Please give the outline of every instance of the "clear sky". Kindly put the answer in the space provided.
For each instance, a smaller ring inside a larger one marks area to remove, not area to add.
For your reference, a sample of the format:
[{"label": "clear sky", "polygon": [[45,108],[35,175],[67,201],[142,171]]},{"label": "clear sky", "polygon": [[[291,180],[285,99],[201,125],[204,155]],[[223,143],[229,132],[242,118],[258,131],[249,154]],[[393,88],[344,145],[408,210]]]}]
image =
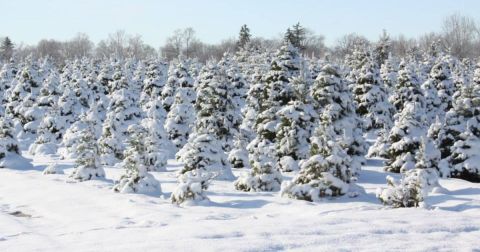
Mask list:
[{"label": "clear sky", "polygon": [[146,43],[158,48],[173,31],[178,28],[192,27],[196,30],[198,38],[205,42],[215,43],[227,38],[236,37],[241,24],[247,24],[254,36],[273,37],[283,33],[286,28],[297,22],[326,37],[328,45],[344,34],[355,32],[375,40],[384,28],[392,35],[403,34],[409,36],[416,36],[427,32],[440,30],[442,18],[456,12],[474,17],[479,23],[480,19],[480,0],[474,0],[323,0],[164,0],[38,0],[0,0],[0,36],[10,36],[13,41],[33,44],[44,38],[63,40],[69,39],[79,32],[88,34],[93,41],[97,42],[117,30],[122,29],[131,34],[140,34]]}]

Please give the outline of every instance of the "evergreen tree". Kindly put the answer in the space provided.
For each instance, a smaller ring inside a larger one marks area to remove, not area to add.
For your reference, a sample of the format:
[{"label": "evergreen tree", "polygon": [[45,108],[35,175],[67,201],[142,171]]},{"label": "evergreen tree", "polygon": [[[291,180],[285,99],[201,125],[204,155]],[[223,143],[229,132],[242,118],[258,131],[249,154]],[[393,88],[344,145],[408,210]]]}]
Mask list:
[{"label": "evergreen tree", "polygon": [[125,170],[125,174],[122,175],[113,188],[114,192],[127,193],[146,193],[150,194],[155,193],[161,193],[161,188],[159,182],[147,171],[149,170],[148,166],[146,148],[144,144],[144,140],[147,136],[147,132],[142,126],[136,125],[130,125],[128,129],[129,138],[128,143],[128,148],[125,150],[123,162],[121,164]]},{"label": "evergreen tree", "polygon": [[445,115],[443,114],[452,108],[452,98],[455,91],[455,88],[452,80],[451,71],[450,67],[448,63],[448,57],[443,57],[438,59],[436,63],[432,68],[429,78],[433,81],[438,91],[438,96],[441,102],[439,109],[439,115]]},{"label": "evergreen tree", "polygon": [[208,197],[206,196],[205,192],[208,188],[209,184],[212,179],[214,175],[210,173],[207,173],[200,169],[194,169],[196,170],[189,171],[179,176],[179,184],[173,192],[171,198],[172,203],[180,205],[180,204],[200,202],[203,201],[208,201]]},{"label": "evergreen tree", "polygon": [[403,111],[399,114],[394,126],[391,130],[389,136],[389,148],[387,152],[387,158],[385,170],[391,172],[405,172],[414,169],[416,161],[415,156],[420,146],[421,137],[425,135],[426,131],[424,108],[420,103],[407,103],[404,107]]},{"label": "evergreen tree", "polygon": [[116,81],[117,86],[115,91],[111,94],[111,98],[106,120],[103,124],[103,129],[101,138],[99,139],[100,151],[102,158],[102,164],[113,165],[119,160],[123,159],[123,153],[125,149],[123,139],[128,135],[127,130],[128,126],[138,123],[142,114],[137,102],[137,98],[133,93],[129,91],[130,86],[124,77]]},{"label": "evergreen tree", "polygon": [[[309,106],[300,101],[295,101],[290,103],[277,112],[277,116],[280,118],[280,122],[277,128],[276,144],[277,154],[279,161],[285,157],[290,157],[296,162],[308,158],[308,149],[309,143],[307,140],[309,137],[309,127],[313,120],[314,116],[314,112],[312,106]],[[290,167],[279,167],[285,171],[291,171]]]},{"label": "evergreen tree", "polygon": [[[153,171],[166,171],[166,166],[168,158],[174,154],[170,152],[173,147],[168,139],[165,131],[163,127],[164,120],[165,118],[160,117],[159,114],[163,115],[165,112],[161,104],[158,99],[157,106],[152,106],[148,112],[147,110],[147,118],[143,119],[142,124],[147,132],[145,142],[147,156],[146,160],[148,165],[147,168]],[[160,114],[158,110],[161,110]]]},{"label": "evergreen tree", "polygon": [[3,60],[6,61],[10,60],[12,58],[14,50],[14,45],[12,41],[11,41],[9,37],[5,37],[1,44],[0,49],[0,55]]},{"label": "evergreen tree", "polygon": [[[341,144],[343,140],[337,138],[333,128],[323,121],[312,138],[312,148],[311,152],[312,156],[302,164],[300,173],[290,182],[285,182],[282,186],[282,196],[298,199],[312,201],[318,201],[324,197],[330,197],[343,195],[347,193],[349,189],[349,184],[352,178],[351,167],[351,159]],[[328,118],[327,116],[322,118]]]},{"label": "evergreen tree", "polygon": [[94,125],[92,121],[86,121],[86,127],[80,131],[81,136],[75,150],[77,158],[75,162],[75,167],[70,177],[75,180],[82,181],[105,177],[105,173],[100,163],[100,158],[98,146]]},{"label": "evergreen tree", "polygon": [[77,153],[78,145],[82,136],[84,129],[92,125],[94,130],[95,135],[95,139],[101,138],[102,130],[102,125],[100,119],[99,121],[97,110],[95,106],[92,106],[90,110],[80,115],[80,119],[71,125],[65,132],[62,136],[62,140],[58,152],[64,159],[73,159],[77,158]]},{"label": "evergreen tree", "polygon": [[416,158],[417,162],[415,169],[407,171],[399,182],[392,177],[387,175],[387,180],[388,188],[381,189],[377,192],[377,196],[385,205],[389,205],[396,208],[401,207],[415,207],[422,206],[424,200],[433,188],[439,186],[438,181],[438,162],[440,159],[440,153],[434,146],[432,141],[426,138],[422,138],[421,145]]},{"label": "evergreen tree", "polygon": [[442,154],[442,158],[448,158],[451,154],[451,146],[461,138],[459,134],[465,132],[467,123],[471,118],[475,118],[480,112],[480,83],[475,83],[474,81],[473,85],[466,85],[458,92],[457,97],[453,103],[452,108],[445,114],[445,118],[441,122],[441,126],[433,125],[430,127],[436,127],[436,129],[432,128],[429,135],[434,139]]},{"label": "evergreen tree", "polygon": [[366,161],[364,156],[366,152],[366,146],[360,126],[360,121],[355,111],[353,100],[346,83],[341,76],[339,68],[335,65],[327,64],[322,69],[314,83],[311,90],[311,95],[315,103],[318,111],[322,108],[320,119],[332,125],[336,138],[341,138],[344,140],[343,147],[347,149],[347,154],[352,158],[351,165],[351,170],[353,175],[357,175],[362,166]]},{"label": "evergreen tree", "polygon": [[227,152],[231,150],[234,137],[239,134],[239,130],[243,120],[242,114],[242,110],[245,105],[245,102],[247,90],[247,83],[239,69],[237,64],[228,53],[225,53],[221,61],[219,62],[220,72],[226,74],[227,89],[226,96],[226,106],[225,115],[228,125],[229,130],[226,136],[224,148]]},{"label": "evergreen tree", "polygon": [[197,86],[198,92],[195,104],[196,114],[196,121],[194,134],[190,135],[189,142],[177,155],[185,164],[181,172],[183,174],[191,170],[202,169],[208,172],[212,172],[217,173],[217,177],[221,179],[229,179],[233,178],[227,158],[225,154],[225,147],[229,134],[230,127],[228,117],[229,113],[233,108],[231,99],[228,95],[227,81],[226,74],[217,64],[209,63],[202,71]]},{"label": "evergreen tree", "polygon": [[17,66],[17,65],[13,60],[13,59],[8,62],[4,64],[3,65],[0,71],[0,103],[5,104],[7,103],[9,95],[9,93],[11,90],[11,85],[18,71]]},{"label": "evergreen tree", "polygon": [[165,129],[167,133],[169,139],[174,145],[176,150],[174,151],[176,152],[183,147],[186,143],[189,137],[191,130],[192,125],[195,120],[194,108],[192,103],[195,99],[195,95],[194,91],[192,87],[179,87],[175,96],[175,100],[171,108],[170,112],[168,112],[167,117],[165,124]]},{"label": "evergreen tree", "polygon": [[13,124],[12,120],[8,117],[0,117],[0,168],[6,168],[8,165],[8,157],[12,154],[17,155],[21,155],[19,145],[15,137],[13,129]]},{"label": "evergreen tree", "polygon": [[379,66],[381,66],[386,63],[387,59],[388,59],[391,52],[391,41],[389,36],[385,29],[383,31],[377,43],[376,43],[373,54],[375,63]]},{"label": "evergreen tree", "polygon": [[19,136],[21,141],[29,142],[34,140],[36,129],[40,122],[41,112],[37,111],[36,104],[42,82],[39,72],[39,67],[36,62],[29,58],[26,61],[23,67],[16,76],[12,83],[12,87],[8,94],[8,100],[6,106],[6,114],[12,117],[13,120],[19,122],[22,128]]},{"label": "evergreen tree", "polygon": [[[478,152],[480,145],[480,119],[478,115],[470,120],[469,119],[465,131],[460,134],[458,140],[454,144],[452,148],[452,153],[449,161],[450,161],[451,166],[450,176],[463,179],[474,182],[480,182],[480,165],[478,161],[480,156]],[[475,101],[479,103],[479,100]]]},{"label": "evergreen tree", "polygon": [[404,61],[403,60],[400,64],[398,75],[398,80],[397,84],[394,89],[393,95],[389,99],[390,102],[395,108],[398,114],[401,112],[406,104],[410,102],[415,102],[419,103],[424,104],[425,102],[422,91],[420,88],[420,83],[416,74],[412,66]]},{"label": "evergreen tree", "polygon": [[53,107],[45,116],[39,126],[37,130],[37,137],[34,143],[30,147],[28,152],[32,155],[49,155],[57,153],[57,146],[60,142],[63,136],[66,127],[65,122],[61,116],[59,111],[57,107]]},{"label": "evergreen tree", "polygon": [[393,92],[394,89],[397,85],[399,75],[393,58],[390,54],[389,56],[385,61],[385,63],[381,65],[380,74],[381,78],[389,93]]},{"label": "evergreen tree", "polygon": [[356,111],[359,116],[363,117],[365,130],[367,131],[391,127],[392,123],[391,117],[394,112],[392,105],[388,101],[388,92],[379,78],[379,74],[374,64],[366,63],[362,68],[358,76],[356,84],[353,90],[354,97],[356,104]]},{"label": "evergreen tree", "polygon": [[166,80],[165,71],[166,66],[157,61],[149,62],[143,83],[143,88],[142,95],[140,99],[140,104],[144,105],[152,99],[156,99],[160,96],[165,85]]},{"label": "evergreen tree", "polygon": [[[178,63],[173,62],[170,66],[168,73],[168,78],[166,83],[161,93],[161,97],[163,102],[163,105],[168,114],[171,109],[176,99],[177,90],[180,88],[193,88],[194,82],[192,77],[189,72],[187,62],[180,59]],[[195,98],[192,97],[193,99],[191,102],[192,104]]]},{"label": "evergreen tree", "polygon": [[240,49],[245,49],[245,47],[250,41],[251,37],[250,30],[245,23],[240,29],[239,38],[237,42],[237,50]]},{"label": "evergreen tree", "polygon": [[237,179],[234,184],[237,190],[248,191],[276,191],[280,189],[280,185],[282,181],[282,176],[278,170],[275,144],[271,141],[275,138],[272,132],[273,128],[276,123],[269,118],[268,114],[272,112],[267,110],[266,112],[259,115],[257,129],[257,137],[246,147],[249,152],[249,156],[251,171]]}]

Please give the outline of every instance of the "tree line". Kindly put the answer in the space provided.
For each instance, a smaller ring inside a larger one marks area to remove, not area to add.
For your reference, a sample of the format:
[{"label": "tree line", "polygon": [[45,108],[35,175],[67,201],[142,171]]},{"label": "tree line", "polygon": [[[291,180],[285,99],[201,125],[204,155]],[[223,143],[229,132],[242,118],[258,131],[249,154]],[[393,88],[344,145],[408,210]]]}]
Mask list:
[{"label": "tree line", "polygon": [[394,37],[389,36],[387,31],[383,31],[378,40],[372,41],[361,35],[354,33],[344,35],[338,39],[330,46],[325,46],[325,36],[317,34],[298,23],[287,29],[283,36],[269,39],[253,35],[247,25],[242,25],[238,38],[231,38],[223,40],[216,44],[210,44],[203,42],[197,37],[194,28],[176,29],[158,49],[144,42],[140,35],[133,35],[120,30],[108,35],[108,37],[95,44],[86,34],[80,33],[70,40],[62,41],[51,39],[42,39],[35,45],[17,44],[8,36],[1,39],[0,54],[0,59],[5,61],[12,57],[23,59],[31,55],[38,58],[51,57],[57,64],[62,64],[67,60],[85,57],[108,58],[116,58],[123,59],[133,57],[139,59],[144,59],[160,57],[170,60],[182,56],[189,58],[196,58],[201,62],[205,62],[210,59],[220,60],[224,52],[234,52],[238,50],[239,46],[248,42],[258,47],[274,50],[279,48],[285,38],[298,48],[305,57],[328,58],[332,61],[340,61],[353,52],[354,45],[361,44],[374,48],[388,40],[389,52],[398,57],[403,57],[412,54],[428,51],[434,41],[452,55],[459,58],[475,58],[480,56],[480,28],[473,18],[459,14],[454,14],[444,18],[440,32],[430,32],[416,38],[411,38],[401,35]]}]

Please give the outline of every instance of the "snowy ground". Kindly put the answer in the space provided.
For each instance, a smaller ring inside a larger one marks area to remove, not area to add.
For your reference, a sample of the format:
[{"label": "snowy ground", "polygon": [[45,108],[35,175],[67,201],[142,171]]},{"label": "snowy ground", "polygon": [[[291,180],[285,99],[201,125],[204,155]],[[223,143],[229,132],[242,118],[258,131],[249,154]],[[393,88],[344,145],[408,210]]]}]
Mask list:
[{"label": "snowy ground", "polygon": [[[179,207],[171,204],[168,198],[176,183],[174,172],[153,173],[162,184],[163,196],[133,195],[118,194],[111,191],[112,180],[91,181],[80,183],[67,183],[64,175],[42,175],[41,171],[52,159],[35,159],[35,168],[31,170],[0,169],[0,251],[148,251],[249,251],[274,251],[283,250],[314,251],[335,250],[402,251],[406,250],[423,251],[451,250],[470,251],[480,248],[480,185],[456,179],[441,180],[441,184],[448,190],[432,194],[427,201],[433,209],[385,209],[375,197],[376,188],[385,185],[385,175],[378,160],[371,160],[363,170],[358,184],[366,190],[357,198],[344,197],[319,203],[312,203],[282,198],[276,193],[247,193],[234,190],[232,182],[215,181],[208,192],[212,203],[202,206]],[[117,179],[122,171],[114,168],[106,168],[107,179]],[[172,162],[168,168],[171,172],[179,168],[179,164]],[[71,162],[64,161],[66,174],[71,170]]]}]

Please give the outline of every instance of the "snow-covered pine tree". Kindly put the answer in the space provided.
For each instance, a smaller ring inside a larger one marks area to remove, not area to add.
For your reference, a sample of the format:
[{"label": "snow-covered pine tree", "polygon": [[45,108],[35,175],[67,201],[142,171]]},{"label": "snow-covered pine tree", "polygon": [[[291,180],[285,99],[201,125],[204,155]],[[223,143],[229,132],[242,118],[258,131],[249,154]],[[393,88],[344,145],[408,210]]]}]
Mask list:
[{"label": "snow-covered pine tree", "polygon": [[392,90],[397,86],[398,78],[398,71],[396,67],[395,61],[391,54],[390,54],[384,64],[381,65],[380,74],[381,78],[389,93],[394,91]]},{"label": "snow-covered pine tree", "polygon": [[10,60],[10,61],[4,64],[0,70],[0,103],[5,104],[8,100],[9,95],[8,93],[11,88],[12,81],[13,81],[18,71],[17,66],[17,65],[13,59]]},{"label": "snow-covered pine tree", "polygon": [[[283,178],[280,173],[277,166],[277,162],[276,147],[273,141],[275,140],[275,129],[277,124],[278,124],[275,118],[276,109],[271,105],[270,108],[259,114],[257,118],[256,129],[257,136],[251,141],[247,147],[251,169],[249,172],[244,174],[235,181],[234,185],[237,190],[248,191],[278,191],[280,187]],[[267,102],[264,106],[269,107]]]},{"label": "snow-covered pine tree", "polygon": [[404,108],[396,119],[394,127],[390,130],[389,139],[389,147],[387,153],[387,158],[385,170],[391,172],[402,173],[415,168],[416,161],[415,156],[419,149],[421,141],[421,137],[425,135],[426,131],[424,107],[419,103],[410,103],[405,104]]},{"label": "snow-covered pine tree", "polygon": [[[479,110],[477,109],[477,114],[475,117],[468,120],[466,128],[458,137],[458,139],[451,148],[452,153],[449,159],[450,163],[450,176],[463,179],[474,182],[480,182],[480,155],[479,151],[480,147],[480,118],[478,114]],[[480,99],[476,98],[473,102],[475,102],[477,108],[480,103]]]},{"label": "snow-covered pine tree", "polygon": [[105,177],[105,173],[100,163],[100,158],[97,140],[95,132],[94,122],[86,120],[85,122],[87,126],[80,131],[81,136],[78,140],[78,142],[76,145],[76,157],[75,166],[73,171],[69,177],[75,180],[80,181],[84,181],[99,178]]},{"label": "snow-covered pine tree", "polygon": [[15,137],[13,129],[13,123],[11,119],[7,116],[2,116],[0,119],[0,168],[4,168],[8,167],[8,159],[11,154],[17,155],[21,155],[19,145]]},{"label": "snow-covered pine tree", "polygon": [[381,129],[385,127],[390,128],[393,123],[392,120],[392,116],[394,112],[394,108],[388,101],[388,92],[381,80],[376,65],[369,61],[364,64],[359,73],[356,80],[356,83],[353,88],[353,93],[356,104],[356,113],[363,118],[364,123],[364,127],[367,132],[373,130]]},{"label": "snow-covered pine tree", "polygon": [[49,155],[56,154],[58,146],[66,130],[66,124],[63,117],[60,116],[60,112],[58,108],[54,105],[47,113],[40,124],[37,130],[37,137],[35,141],[29,148],[29,153],[32,155]]},{"label": "snow-covered pine tree", "polygon": [[248,133],[244,133],[242,129],[240,129],[239,134],[236,135],[234,140],[233,143],[233,147],[231,151],[229,152],[228,156],[228,160],[231,164],[233,169],[234,168],[249,168],[248,152],[246,148],[247,144],[248,146],[249,141],[250,140],[245,137],[249,134]]},{"label": "snow-covered pine tree", "polygon": [[256,67],[254,73],[252,77],[252,82],[247,93],[246,103],[244,109],[242,110],[243,118],[242,124],[240,125],[240,129],[243,134],[242,138],[249,142],[255,137],[255,124],[257,116],[261,109],[261,105],[265,103],[267,98],[266,85],[262,80],[263,73],[260,67]]},{"label": "snow-covered pine tree", "polygon": [[206,195],[205,190],[207,190],[210,182],[214,175],[197,169],[195,170],[189,171],[179,176],[179,184],[173,192],[171,196],[172,203],[180,205],[181,204],[187,204],[189,203],[194,204],[197,202],[208,201],[208,197]]},{"label": "snow-covered pine tree", "polygon": [[[475,81],[471,84],[464,85],[456,94],[456,98],[453,102],[452,107],[445,115],[445,118],[441,122],[441,126],[434,124],[431,126],[430,135],[435,141],[442,154],[443,159],[448,158],[451,154],[451,146],[461,138],[460,134],[466,131],[467,122],[472,118],[475,118],[480,112],[480,82]],[[480,77],[480,66],[476,72]]]},{"label": "snow-covered pine tree", "polygon": [[199,79],[197,88],[198,92],[195,104],[196,114],[196,120],[194,134],[190,135],[189,141],[177,155],[180,160],[184,162],[184,168],[179,172],[182,174],[192,170],[202,169],[207,172],[216,173],[217,178],[222,179],[232,179],[233,175],[225,153],[225,146],[228,138],[230,125],[229,124],[228,116],[233,107],[231,97],[228,96],[227,78],[224,70],[214,63],[208,63],[201,72]]},{"label": "snow-covered pine tree", "polygon": [[144,140],[147,136],[147,131],[141,125],[130,125],[127,130],[129,135],[128,146],[125,151],[124,158],[121,165],[125,170],[125,172],[116,183],[113,188],[114,192],[127,193],[138,193],[157,194],[161,193],[161,188],[159,183],[148,171],[146,147],[144,144]]},{"label": "snow-covered pine tree", "polygon": [[397,114],[402,112],[404,107],[408,102],[412,102],[425,103],[422,91],[420,87],[420,83],[412,65],[409,64],[404,61],[400,63],[398,74],[398,81],[396,86],[392,95],[389,99],[390,103],[396,108]]},{"label": "snow-covered pine tree", "polygon": [[343,147],[347,149],[347,153],[352,159],[352,172],[355,176],[360,170],[362,164],[366,162],[365,158],[366,146],[360,126],[360,121],[355,111],[352,96],[346,83],[342,77],[338,66],[328,64],[325,65],[312,86],[311,94],[318,112],[319,111],[327,112],[323,115],[330,122],[337,137],[342,136],[345,142]]},{"label": "snow-covered pine tree", "polygon": [[79,117],[82,112],[88,111],[92,97],[92,93],[87,82],[83,77],[83,73],[81,71],[81,67],[78,62],[76,66],[77,68],[73,69],[69,84],[65,88],[63,93],[59,99],[58,106],[60,109],[61,115],[66,119],[67,125],[71,125],[73,123],[78,120]]},{"label": "snow-covered pine tree", "polygon": [[297,199],[312,201],[318,201],[324,197],[330,197],[343,195],[347,193],[349,189],[349,184],[352,178],[351,167],[351,159],[345,150],[341,145],[343,140],[338,138],[331,125],[328,125],[328,116],[322,116],[322,123],[317,129],[312,139],[312,148],[311,152],[312,156],[306,161],[302,163],[300,173],[291,181],[282,183],[281,196]]},{"label": "snow-covered pine tree", "polygon": [[36,128],[40,122],[41,113],[37,113],[36,106],[36,102],[42,83],[42,79],[39,73],[39,66],[35,61],[30,58],[25,61],[23,68],[17,74],[12,82],[11,88],[8,92],[8,100],[6,106],[6,114],[12,117],[14,124],[18,122],[21,126],[20,138],[19,141],[26,141],[27,143],[35,139],[35,132]]},{"label": "snow-covered pine tree", "polygon": [[168,136],[168,138],[174,145],[175,149],[175,153],[185,145],[188,139],[193,125],[195,120],[195,111],[192,102],[195,101],[195,93],[192,86],[186,86],[184,87],[179,87],[175,96],[175,100],[167,115],[167,118],[164,126]]},{"label": "snow-covered pine tree", "polygon": [[163,127],[165,119],[165,112],[161,103],[159,99],[154,101],[158,101],[152,105],[147,113],[147,117],[142,120],[142,124],[147,132],[145,142],[146,151],[147,155],[146,160],[148,165],[147,169],[152,169],[152,171],[165,171],[168,158],[174,156],[174,153],[171,153],[173,148],[172,143],[168,139],[167,135]]},{"label": "snow-covered pine tree", "polygon": [[231,150],[233,146],[233,142],[235,137],[239,134],[240,126],[243,120],[242,114],[241,112],[245,104],[246,95],[247,91],[247,83],[236,62],[233,60],[231,54],[225,53],[222,59],[218,64],[221,68],[221,71],[225,72],[227,81],[227,94],[229,106],[232,109],[228,109],[226,117],[229,125],[229,132],[226,137],[226,141],[225,149],[227,152]]},{"label": "snow-covered pine tree", "polygon": [[143,90],[141,94],[140,103],[143,106],[151,100],[160,97],[161,93],[164,88],[166,80],[166,75],[164,71],[166,65],[156,60],[152,60],[148,62],[147,71],[146,69],[145,78],[143,82]]},{"label": "snow-covered pine tree", "polygon": [[[193,88],[194,84],[194,81],[190,74],[188,70],[188,66],[185,61],[180,59],[178,62],[171,62],[168,72],[168,77],[166,83],[161,92],[161,98],[165,109],[167,113],[171,110],[173,105],[176,101],[176,97],[178,92],[177,89],[182,88]],[[195,100],[191,101],[191,103]],[[194,97],[191,98],[195,99]]]},{"label": "snow-covered pine tree", "polygon": [[452,78],[451,74],[451,70],[448,62],[449,60],[448,56],[445,56],[438,59],[436,63],[432,68],[430,73],[429,80],[432,80],[438,91],[438,96],[441,102],[438,112],[441,113],[438,115],[442,116],[446,112],[452,108],[452,98],[455,91],[455,87]]},{"label": "snow-covered pine tree", "polygon": [[123,159],[123,153],[125,149],[124,142],[123,142],[127,135],[127,129],[130,125],[138,123],[140,119],[141,113],[138,103],[138,97],[130,90],[130,86],[125,78],[116,79],[114,78],[116,89],[111,95],[109,107],[106,120],[103,124],[102,136],[99,140],[100,150],[102,157],[102,164],[113,165],[119,160]]},{"label": "snow-covered pine tree", "polygon": [[438,164],[440,160],[440,153],[431,140],[422,136],[420,147],[416,157],[417,162],[415,166],[415,169],[406,171],[406,173],[402,175],[402,179],[398,181],[391,176],[387,176],[387,180],[388,188],[382,189],[379,188],[377,192],[377,197],[385,204],[396,208],[401,207],[417,207],[422,206],[424,200],[432,189],[439,186],[438,181]]},{"label": "snow-covered pine tree", "polygon": [[[309,137],[309,129],[314,117],[313,107],[300,101],[292,101],[276,113],[280,120],[280,122],[277,128],[276,145],[277,155],[280,161],[288,157],[292,159],[296,162],[305,159],[309,156],[309,143],[307,140]],[[299,166],[293,164],[293,168],[288,166],[293,162],[279,162],[279,168],[283,171],[290,171]]]},{"label": "snow-covered pine tree", "polygon": [[92,105],[89,111],[84,113],[80,115],[80,119],[71,125],[65,132],[62,137],[61,146],[57,152],[65,159],[73,159],[77,157],[76,150],[82,136],[83,131],[89,124],[93,125],[94,130],[95,134],[95,139],[99,139],[102,134],[102,125],[100,120],[98,117],[98,110],[95,105]]}]

